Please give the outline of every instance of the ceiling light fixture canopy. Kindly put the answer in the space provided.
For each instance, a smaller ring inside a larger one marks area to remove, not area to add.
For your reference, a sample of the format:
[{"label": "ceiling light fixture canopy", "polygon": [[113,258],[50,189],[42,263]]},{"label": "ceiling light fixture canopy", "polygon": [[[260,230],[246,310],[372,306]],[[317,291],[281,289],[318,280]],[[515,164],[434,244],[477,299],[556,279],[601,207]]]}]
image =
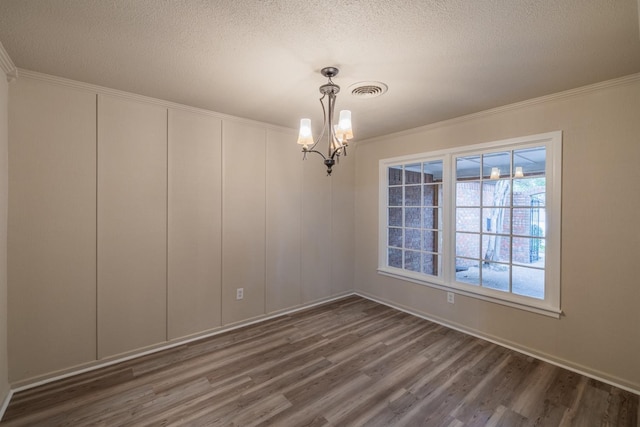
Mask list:
[{"label": "ceiling light fixture canopy", "polygon": [[[314,140],[311,128],[311,120],[307,118],[301,119],[299,135],[297,143],[302,146],[303,159],[306,159],[307,153],[315,153],[319,155],[324,159],[324,163],[327,168],[327,175],[330,176],[332,172],[332,168],[337,162],[342,154],[346,156],[346,149],[348,145],[348,141],[353,138],[353,132],[351,122],[351,113],[348,109],[340,111],[338,123],[334,125],[334,112],[336,97],[340,90],[339,86],[332,82],[332,78],[338,74],[339,69],[335,67],[326,67],[321,70],[321,74],[329,80],[318,89],[322,95],[319,100],[323,111],[323,128],[318,138]],[[322,139],[326,132],[327,138],[327,155],[315,149],[318,144]]]}]

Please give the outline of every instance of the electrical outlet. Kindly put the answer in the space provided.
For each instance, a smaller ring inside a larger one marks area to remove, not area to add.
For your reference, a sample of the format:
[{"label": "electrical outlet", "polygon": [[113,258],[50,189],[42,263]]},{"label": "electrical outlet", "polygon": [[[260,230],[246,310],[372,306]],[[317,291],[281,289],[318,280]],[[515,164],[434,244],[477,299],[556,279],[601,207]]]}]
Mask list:
[{"label": "electrical outlet", "polygon": [[242,288],[237,288],[236,293],[236,300],[242,300],[244,296],[244,289]]},{"label": "electrical outlet", "polygon": [[447,292],[447,302],[454,305],[455,299],[454,293],[450,292]]}]

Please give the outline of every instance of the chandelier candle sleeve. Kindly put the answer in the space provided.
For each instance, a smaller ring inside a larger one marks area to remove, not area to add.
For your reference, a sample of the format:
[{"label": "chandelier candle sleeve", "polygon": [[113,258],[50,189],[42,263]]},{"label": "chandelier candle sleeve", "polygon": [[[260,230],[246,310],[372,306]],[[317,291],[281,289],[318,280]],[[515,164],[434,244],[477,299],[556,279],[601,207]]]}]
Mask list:
[{"label": "chandelier candle sleeve", "polygon": [[[306,153],[315,153],[322,157],[327,170],[327,176],[331,175],[333,166],[337,163],[341,155],[346,155],[346,148],[349,142],[353,137],[353,132],[351,122],[351,111],[347,110],[340,111],[338,123],[334,125],[334,109],[337,95],[341,88],[333,82],[332,78],[338,74],[339,70],[334,67],[326,67],[321,70],[321,74],[328,78],[328,82],[320,87],[319,90],[322,95],[319,100],[323,111],[323,124],[321,132],[317,139],[313,138],[310,119],[305,118],[300,120],[300,129],[297,144],[302,145],[303,159],[306,159]],[[327,148],[326,155],[315,148],[326,133]]]},{"label": "chandelier candle sleeve", "polygon": [[353,138],[353,133],[351,123],[351,111],[347,110],[341,110],[339,117],[339,124],[335,128],[335,132],[337,137],[342,144],[349,140]]},{"label": "chandelier candle sleeve", "polygon": [[297,144],[303,145],[303,149],[308,149],[308,146],[313,144],[313,140],[311,128],[311,120],[307,118],[303,118],[300,122],[300,130],[298,139]]},{"label": "chandelier candle sleeve", "polygon": [[352,135],[351,117],[351,111],[347,110],[341,110],[339,117],[339,124],[338,124],[340,132],[346,135],[350,134],[352,138],[353,134]]},{"label": "chandelier candle sleeve", "polygon": [[523,178],[524,176],[523,172],[523,168],[521,166],[517,166],[516,169],[514,178]]}]

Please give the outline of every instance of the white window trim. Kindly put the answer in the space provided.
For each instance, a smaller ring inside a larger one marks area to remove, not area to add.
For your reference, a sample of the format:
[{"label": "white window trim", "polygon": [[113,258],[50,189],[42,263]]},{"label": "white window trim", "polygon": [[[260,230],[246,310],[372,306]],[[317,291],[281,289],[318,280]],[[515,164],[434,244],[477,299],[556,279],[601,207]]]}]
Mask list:
[{"label": "white window trim", "polygon": [[[559,318],[562,312],[560,297],[561,201],[562,131],[545,133],[447,149],[379,160],[379,215],[378,272],[383,275],[467,296],[552,317]],[[455,179],[455,171],[452,167],[454,156],[495,151],[499,149],[510,149],[544,145],[546,149],[546,223],[547,231],[545,277],[545,300],[540,300],[467,284],[455,281],[455,267],[454,222],[455,203],[453,183]],[[387,266],[387,216],[388,194],[387,167],[414,162],[424,162],[434,160],[443,160],[443,191],[446,196],[442,206],[444,222],[443,227],[442,274],[438,277]]]}]

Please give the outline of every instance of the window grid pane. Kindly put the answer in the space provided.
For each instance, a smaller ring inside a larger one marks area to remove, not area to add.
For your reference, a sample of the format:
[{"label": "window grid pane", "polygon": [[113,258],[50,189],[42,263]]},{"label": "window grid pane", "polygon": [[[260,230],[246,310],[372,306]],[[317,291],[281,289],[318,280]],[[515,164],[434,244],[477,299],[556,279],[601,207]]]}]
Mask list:
[{"label": "window grid pane", "polygon": [[545,238],[545,195],[546,187],[544,146],[525,149],[456,157],[455,214],[455,226],[456,281],[467,284],[539,299],[544,298]]},{"label": "window grid pane", "polygon": [[442,219],[443,181],[443,160],[438,160],[387,167],[387,178],[388,203],[387,210],[387,265],[393,267],[433,276],[440,276],[442,271],[442,235],[443,223]]}]

